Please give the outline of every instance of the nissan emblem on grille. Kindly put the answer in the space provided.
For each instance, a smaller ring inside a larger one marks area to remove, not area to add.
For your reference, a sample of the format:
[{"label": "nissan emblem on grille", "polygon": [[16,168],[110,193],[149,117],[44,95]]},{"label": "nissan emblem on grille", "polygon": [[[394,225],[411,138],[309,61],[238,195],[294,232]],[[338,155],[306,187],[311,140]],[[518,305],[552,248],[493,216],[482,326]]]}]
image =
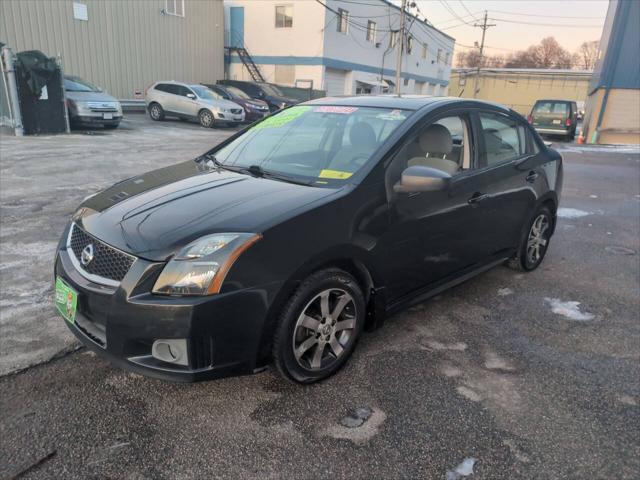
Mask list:
[{"label": "nissan emblem on grille", "polygon": [[94,249],[92,244],[88,244],[82,251],[81,256],[81,261],[82,265],[86,266],[93,260],[94,256]]}]

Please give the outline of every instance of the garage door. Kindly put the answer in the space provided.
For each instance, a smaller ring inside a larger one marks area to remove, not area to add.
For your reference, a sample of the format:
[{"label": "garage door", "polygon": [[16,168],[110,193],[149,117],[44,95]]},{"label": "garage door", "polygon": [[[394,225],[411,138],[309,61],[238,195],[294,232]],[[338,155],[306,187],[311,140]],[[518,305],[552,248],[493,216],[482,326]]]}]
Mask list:
[{"label": "garage door", "polygon": [[344,95],[345,91],[345,86],[347,71],[329,68],[326,68],[325,73],[325,89],[328,96],[340,95]]}]

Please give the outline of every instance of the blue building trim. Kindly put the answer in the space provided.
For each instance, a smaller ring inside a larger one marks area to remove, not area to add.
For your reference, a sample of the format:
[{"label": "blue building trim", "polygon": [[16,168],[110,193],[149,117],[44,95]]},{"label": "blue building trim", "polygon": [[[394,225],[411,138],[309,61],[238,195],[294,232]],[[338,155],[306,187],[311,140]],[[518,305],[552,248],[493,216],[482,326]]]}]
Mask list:
[{"label": "blue building trim", "polygon": [[[293,65],[322,66],[345,70],[353,70],[380,75],[380,68],[368,65],[350,62],[324,57],[294,56],[270,56],[252,55],[252,59],[256,64],[279,65]],[[406,72],[402,72],[402,77],[412,79],[418,81],[427,82],[447,86],[449,82],[445,80],[435,78]],[[383,74],[390,77],[395,77],[395,70],[388,69],[384,69]],[[233,54],[229,59],[231,63],[242,63],[240,58]]]}]

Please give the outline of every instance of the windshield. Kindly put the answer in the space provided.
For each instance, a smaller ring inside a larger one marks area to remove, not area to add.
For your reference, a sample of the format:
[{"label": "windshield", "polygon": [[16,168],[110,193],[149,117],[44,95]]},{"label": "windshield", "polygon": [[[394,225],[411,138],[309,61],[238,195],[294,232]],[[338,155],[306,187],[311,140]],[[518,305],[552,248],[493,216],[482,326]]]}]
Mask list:
[{"label": "windshield", "polygon": [[282,97],[284,95],[283,94],[278,88],[273,85],[269,84],[260,84],[260,85],[265,92],[270,95],[274,96],[278,96]]},{"label": "windshield", "polygon": [[231,86],[227,86],[223,87],[232,95],[243,99],[249,100],[251,97],[249,97],[246,93],[239,89],[235,87]]},{"label": "windshield", "polygon": [[101,90],[87,81],[75,76],[64,77],[64,87],[66,91],[73,92],[100,92]]},{"label": "windshield", "polygon": [[222,96],[205,87],[197,85],[191,85],[190,87],[195,93],[199,97],[206,100],[213,100],[222,99]]},{"label": "windshield", "polygon": [[263,120],[217,151],[211,152],[222,165],[240,167],[260,166],[262,170],[319,186],[333,187],[342,185],[368,162],[372,155],[389,136],[412,112],[395,109],[342,106],[320,106],[300,105],[286,109]]}]

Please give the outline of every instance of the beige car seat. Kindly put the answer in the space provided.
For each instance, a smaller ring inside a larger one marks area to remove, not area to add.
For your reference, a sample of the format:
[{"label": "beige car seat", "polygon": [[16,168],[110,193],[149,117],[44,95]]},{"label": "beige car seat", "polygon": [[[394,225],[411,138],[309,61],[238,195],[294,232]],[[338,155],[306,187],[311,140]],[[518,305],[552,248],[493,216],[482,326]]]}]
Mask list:
[{"label": "beige car seat", "polygon": [[431,124],[419,137],[419,145],[425,154],[425,157],[415,157],[408,160],[407,165],[412,166],[420,165],[437,169],[445,172],[452,176],[458,172],[461,166],[456,162],[448,159],[445,157],[453,151],[453,141],[450,131],[442,125],[438,124]]},{"label": "beige car seat", "polygon": [[368,123],[362,122],[357,122],[351,126],[349,133],[350,145],[341,148],[331,162],[328,168],[334,170],[354,172],[363,164],[367,161],[373,151],[377,142],[375,133],[372,127]]}]

